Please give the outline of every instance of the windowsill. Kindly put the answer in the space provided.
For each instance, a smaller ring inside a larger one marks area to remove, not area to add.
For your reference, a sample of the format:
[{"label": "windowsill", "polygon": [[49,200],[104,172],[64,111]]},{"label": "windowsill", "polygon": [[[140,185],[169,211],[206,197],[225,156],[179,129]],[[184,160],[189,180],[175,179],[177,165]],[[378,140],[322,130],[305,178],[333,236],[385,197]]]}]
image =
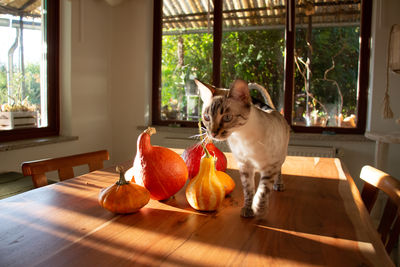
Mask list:
[{"label": "windowsill", "polygon": [[[355,142],[372,142],[363,135],[359,134],[327,134],[305,133],[296,133],[292,132],[290,138],[291,141],[304,141],[308,140],[323,141],[330,141],[330,142],[334,141]],[[194,140],[190,137],[198,134],[198,129],[189,127],[178,127],[164,126],[152,125],[158,132],[167,134],[170,133],[176,133],[187,136],[187,140]],[[136,128],[139,130],[144,130],[148,127],[144,126],[140,126]]]},{"label": "windowsill", "polygon": [[0,143],[0,152],[3,151],[7,151],[21,149],[32,147],[45,145],[58,143],[72,141],[78,140],[78,136],[50,136],[52,137],[47,137],[31,139],[15,141]]},{"label": "windowsill", "polygon": [[329,134],[307,133],[296,133],[292,132],[291,135],[291,140],[305,140],[326,141],[336,141],[355,142],[372,142],[362,134]]}]

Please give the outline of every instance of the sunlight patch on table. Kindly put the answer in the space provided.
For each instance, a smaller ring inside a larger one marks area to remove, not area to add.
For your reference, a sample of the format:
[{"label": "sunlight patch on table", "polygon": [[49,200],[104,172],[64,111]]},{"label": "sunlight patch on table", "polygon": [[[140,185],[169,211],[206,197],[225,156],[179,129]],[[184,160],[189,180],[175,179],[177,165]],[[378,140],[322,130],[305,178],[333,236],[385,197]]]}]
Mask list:
[{"label": "sunlight patch on table", "polygon": [[340,159],[336,158],[335,157],[334,161],[336,168],[338,172],[338,176],[340,180],[346,180],[346,176],[344,172],[341,164]]},{"label": "sunlight patch on table", "polygon": [[149,208],[161,210],[165,211],[178,212],[192,214],[203,216],[208,216],[207,214],[199,212],[193,209],[185,209],[162,203],[162,202],[151,200],[150,199],[152,205],[150,206],[149,207]]},{"label": "sunlight patch on table", "polygon": [[280,232],[307,239],[327,245],[331,246],[345,249],[350,250],[354,250],[358,246],[363,252],[368,253],[374,254],[375,250],[371,243],[358,241],[356,240],[346,239],[338,237],[332,237],[324,235],[313,234],[283,229],[272,227],[261,225],[257,225],[258,227],[266,229]]}]

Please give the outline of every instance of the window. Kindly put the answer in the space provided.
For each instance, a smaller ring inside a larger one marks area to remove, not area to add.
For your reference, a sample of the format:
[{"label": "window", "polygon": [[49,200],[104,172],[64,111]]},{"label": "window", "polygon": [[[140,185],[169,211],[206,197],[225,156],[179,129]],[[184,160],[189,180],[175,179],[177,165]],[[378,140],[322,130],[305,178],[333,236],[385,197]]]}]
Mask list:
[{"label": "window", "polygon": [[218,0],[211,1],[188,0],[182,1],[156,0],[154,18],[153,75],[153,124],[168,125],[195,126],[199,117],[201,105],[193,77],[220,87],[229,88],[230,83],[236,78],[241,78],[249,82],[255,82],[267,88],[276,107],[285,117],[295,132],[307,132],[363,133],[365,129],[369,58],[369,43],[371,23],[371,1],[341,0],[314,1],[310,0],[262,1],[240,0],[236,1]]},{"label": "window", "polygon": [[23,1],[3,1],[0,5],[0,102],[1,106],[0,117],[0,141],[7,141],[57,135],[59,131],[58,54],[59,48],[59,1],[50,1],[40,0],[32,1],[27,0]]}]

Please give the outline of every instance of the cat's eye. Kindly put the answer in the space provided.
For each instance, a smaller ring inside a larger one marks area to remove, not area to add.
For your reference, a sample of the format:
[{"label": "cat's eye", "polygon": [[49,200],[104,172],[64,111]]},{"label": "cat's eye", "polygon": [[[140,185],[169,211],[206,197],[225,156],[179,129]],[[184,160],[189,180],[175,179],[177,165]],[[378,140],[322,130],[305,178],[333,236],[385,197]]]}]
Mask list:
[{"label": "cat's eye", "polygon": [[232,119],[232,115],[230,114],[225,114],[223,117],[223,121],[226,122],[230,122]]},{"label": "cat's eye", "polygon": [[204,114],[203,117],[204,120],[206,121],[210,121],[210,116],[208,114]]}]

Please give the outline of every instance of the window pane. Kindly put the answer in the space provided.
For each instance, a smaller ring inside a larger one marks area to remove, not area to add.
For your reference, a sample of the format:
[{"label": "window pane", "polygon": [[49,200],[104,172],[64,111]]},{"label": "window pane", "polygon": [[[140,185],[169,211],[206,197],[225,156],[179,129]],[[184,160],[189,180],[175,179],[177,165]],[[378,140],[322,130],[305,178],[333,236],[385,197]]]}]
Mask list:
[{"label": "window pane", "polygon": [[24,16],[16,16],[12,14],[0,14],[0,102],[1,106],[0,125],[0,130],[8,130],[24,128],[38,128],[47,126],[47,102],[46,85],[45,52],[43,38],[42,12],[41,1],[36,1],[24,10]]},{"label": "window pane", "polygon": [[[254,1],[217,1],[216,11],[221,14],[213,14],[213,1],[204,0],[196,1],[183,1],[163,0],[162,61],[162,77],[160,97],[156,93],[156,100],[160,102],[160,111],[156,108],[154,122],[164,124],[158,119],[167,120],[166,124],[176,120],[197,120],[199,111],[198,96],[191,93],[190,89],[197,93],[191,78],[196,77],[211,84],[211,79],[227,89],[235,78],[239,78],[260,84],[268,90],[276,108],[289,120],[295,131],[316,132],[325,131],[324,127],[329,127],[328,131],[352,133],[361,133],[365,126],[365,108],[368,73],[365,69],[369,60],[368,49],[364,44],[360,49],[361,1],[331,0],[318,1],[294,0],[295,6],[291,6],[289,1],[272,1],[268,0]],[[363,6],[367,13],[363,27],[363,38],[369,39],[370,2],[365,2]],[[212,23],[215,15],[217,23],[222,22],[222,34],[218,29],[213,33],[217,38],[212,40]],[[296,10],[290,14],[296,15],[294,20],[286,17],[286,10]],[[259,94],[251,91],[252,96],[265,103]],[[213,41],[215,44],[214,51],[216,58],[212,58]],[[193,123],[184,123],[184,125],[196,125]],[[286,18],[290,25],[286,26]],[[360,77],[359,69],[363,70]],[[289,64],[286,70],[284,64]],[[153,82],[158,86],[158,80]],[[312,128],[303,127],[316,126]]]},{"label": "window pane", "polygon": [[175,1],[173,6],[170,1],[163,1],[163,21],[162,44],[161,108],[161,120],[177,120],[198,121],[200,112],[200,101],[197,87],[192,79],[197,78],[204,82],[211,83],[212,75],[213,35],[212,30],[213,8],[212,1],[206,1],[187,0],[183,1]]},{"label": "window pane", "polygon": [[360,26],[360,2],[349,3],[349,1],[330,1],[326,3],[313,3],[309,1],[298,1],[296,11],[296,36],[295,65],[294,114],[292,121],[293,125],[331,127],[346,127],[355,128],[357,120],[358,71]]},{"label": "window pane", "polygon": [[[221,79],[223,87],[228,88],[231,82],[236,78],[240,78],[248,82],[254,82],[266,88],[271,96],[275,106],[278,110],[283,112],[284,94],[283,88],[284,68],[285,32],[285,18],[286,14],[285,5],[285,0],[281,3],[275,4],[270,1],[242,1],[241,3],[234,1],[224,1],[223,10],[222,64]],[[264,102],[259,94],[252,90],[252,97]]]}]

